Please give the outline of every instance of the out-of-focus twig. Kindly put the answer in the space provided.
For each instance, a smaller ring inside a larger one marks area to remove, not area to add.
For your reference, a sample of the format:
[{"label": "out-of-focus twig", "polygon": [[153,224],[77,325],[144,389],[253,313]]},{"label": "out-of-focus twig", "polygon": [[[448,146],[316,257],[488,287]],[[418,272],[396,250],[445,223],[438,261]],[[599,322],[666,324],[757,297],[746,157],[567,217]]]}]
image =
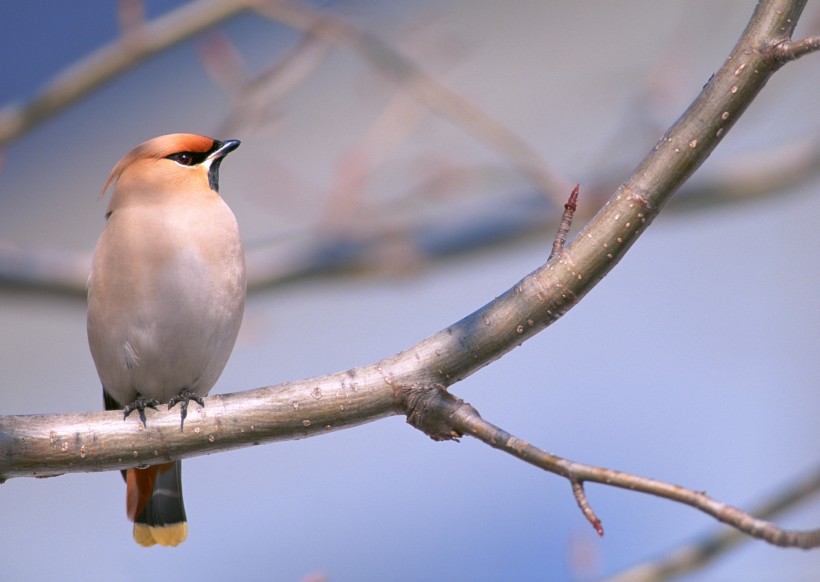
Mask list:
[{"label": "out-of-focus twig", "polygon": [[780,192],[785,192],[820,178],[820,133],[813,134],[763,151],[749,153],[722,161],[700,180],[695,181],[672,202],[673,208],[681,211],[702,210],[714,206],[758,199]]},{"label": "out-of-focus twig", "polygon": [[[212,76],[231,98],[230,112],[217,130],[216,135],[232,135],[252,127],[257,131],[269,111],[288,94],[301,85],[327,56],[330,49],[329,45],[315,35],[305,34],[300,41],[261,73],[252,77],[246,77],[240,81],[230,78],[234,70],[227,66],[225,74],[221,79],[209,65],[206,57],[202,59]],[[216,34],[208,42],[222,45],[220,50],[230,53],[236,52],[225,35]]]},{"label": "out-of-focus twig", "polygon": [[71,253],[54,249],[47,251],[37,251],[24,249],[4,241],[0,241],[0,288],[34,290],[62,295],[84,298],[86,293],[86,284],[91,265],[91,253]]},{"label": "out-of-focus twig", "polygon": [[103,47],[65,70],[41,90],[30,102],[7,106],[0,112],[0,147],[72,104],[118,74],[148,57],[164,50],[172,45],[192,36],[235,14],[252,6],[260,0],[196,0],[150,22],[136,26],[133,19],[126,19],[129,25],[121,37],[112,43]]},{"label": "out-of-focus twig", "polygon": [[340,227],[349,231],[350,221],[361,212],[360,200],[368,178],[401,146],[429,111],[405,93],[399,92],[388,101],[358,144],[341,157],[336,168],[334,183],[330,191],[322,222],[331,226],[334,232]]},{"label": "out-of-focus twig", "polygon": [[[418,260],[430,261],[459,254],[479,251],[485,247],[503,242],[521,241],[534,236],[548,236],[550,230],[558,227],[558,217],[554,207],[537,192],[513,192],[498,199],[484,203],[482,208],[466,216],[456,213],[439,212],[434,216],[415,216],[388,224],[372,217],[341,233],[306,232],[301,236],[270,242],[250,242],[247,249],[249,286],[251,292],[308,278],[366,273],[381,268],[372,262],[391,241],[400,240],[414,252]],[[820,135],[813,136],[755,154],[745,154],[752,162],[747,164],[746,157],[728,159],[712,169],[709,177],[688,183],[669,204],[668,213],[687,212],[787,193],[792,189],[815,180],[820,173]],[[84,298],[91,253],[68,253],[63,251],[22,249],[8,242],[0,241],[0,290],[21,288]],[[606,184],[597,184],[585,190],[584,199],[598,205]],[[475,169],[479,176],[488,170]],[[586,216],[579,208],[578,216]],[[415,192],[410,198],[419,199]]]},{"label": "out-of-focus twig", "polygon": [[380,73],[392,80],[427,107],[458,124],[475,137],[498,152],[532,182],[534,186],[559,207],[563,203],[562,196],[573,186],[568,180],[553,170],[531,146],[473,102],[452,90],[375,36],[325,12],[318,11],[309,6],[286,0],[278,0],[258,5],[255,9],[262,15],[307,33],[318,35],[330,44],[342,46],[356,52]]}]

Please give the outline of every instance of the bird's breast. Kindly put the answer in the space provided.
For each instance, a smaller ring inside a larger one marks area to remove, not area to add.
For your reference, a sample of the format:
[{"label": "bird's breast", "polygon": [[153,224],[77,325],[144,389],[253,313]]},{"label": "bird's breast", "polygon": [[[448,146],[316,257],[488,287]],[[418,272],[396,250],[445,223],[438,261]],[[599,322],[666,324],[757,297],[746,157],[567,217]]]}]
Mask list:
[{"label": "bird's breast", "polygon": [[165,401],[185,386],[206,395],[219,376],[233,347],[244,307],[245,289],[244,257],[236,223],[230,210],[223,204],[199,208],[183,205],[177,208],[126,208],[113,213],[98,244],[89,285],[89,337],[95,362],[106,390],[120,402],[129,402],[133,391]]}]

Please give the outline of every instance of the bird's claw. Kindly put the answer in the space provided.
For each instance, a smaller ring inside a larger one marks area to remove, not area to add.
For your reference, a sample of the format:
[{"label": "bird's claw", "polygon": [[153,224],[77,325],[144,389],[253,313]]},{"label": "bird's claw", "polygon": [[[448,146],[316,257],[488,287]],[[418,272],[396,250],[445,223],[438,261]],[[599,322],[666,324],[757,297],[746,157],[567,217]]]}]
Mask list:
[{"label": "bird's claw", "polygon": [[168,404],[168,409],[170,409],[179,402],[181,406],[181,418],[180,429],[182,432],[184,425],[184,421],[187,416],[187,412],[188,404],[190,400],[197,402],[200,406],[204,407],[204,402],[203,398],[187,388],[185,388],[176,395],[169,399]]},{"label": "bird's claw", "polygon": [[160,402],[155,399],[148,400],[142,395],[138,393],[137,397],[134,401],[123,408],[123,421],[134,411],[138,411],[139,417],[144,427],[146,427],[145,409],[150,408],[156,410]]}]

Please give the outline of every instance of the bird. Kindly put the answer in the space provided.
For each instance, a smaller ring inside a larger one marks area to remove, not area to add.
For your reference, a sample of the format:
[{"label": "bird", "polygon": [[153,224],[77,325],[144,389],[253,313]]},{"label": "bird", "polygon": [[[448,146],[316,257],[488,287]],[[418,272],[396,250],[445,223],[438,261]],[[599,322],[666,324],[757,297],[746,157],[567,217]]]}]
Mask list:
[{"label": "bird", "polygon": [[[218,192],[221,161],[241,143],[237,140],[222,141],[194,134],[168,134],[146,141],[124,156],[113,168],[100,194],[101,199],[111,189],[111,197],[105,213],[105,225],[96,245],[88,282],[87,332],[90,350],[102,385],[105,410],[123,410],[124,420],[136,409],[144,426],[146,408],[180,403],[182,431],[190,399],[204,406],[203,400],[220,376],[233,349],[243,317],[246,294],[245,260],[237,220]],[[126,483],[126,514],[133,523],[133,539],[142,546],[175,546],[187,539],[188,529],[181,484],[181,460],[121,471]]]}]

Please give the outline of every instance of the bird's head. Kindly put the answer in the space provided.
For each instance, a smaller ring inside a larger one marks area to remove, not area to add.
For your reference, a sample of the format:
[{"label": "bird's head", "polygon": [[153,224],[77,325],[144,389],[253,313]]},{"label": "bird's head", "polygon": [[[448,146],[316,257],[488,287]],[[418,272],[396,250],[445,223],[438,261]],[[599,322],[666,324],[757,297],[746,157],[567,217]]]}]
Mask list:
[{"label": "bird's head", "polygon": [[102,190],[101,197],[113,186],[113,192],[107,215],[111,213],[115,208],[132,204],[164,203],[169,197],[205,193],[216,195],[219,189],[219,170],[222,159],[239,146],[240,142],[236,140],[219,141],[209,137],[191,134],[170,134],[151,139],[138,146],[122,158],[113,169]]}]

